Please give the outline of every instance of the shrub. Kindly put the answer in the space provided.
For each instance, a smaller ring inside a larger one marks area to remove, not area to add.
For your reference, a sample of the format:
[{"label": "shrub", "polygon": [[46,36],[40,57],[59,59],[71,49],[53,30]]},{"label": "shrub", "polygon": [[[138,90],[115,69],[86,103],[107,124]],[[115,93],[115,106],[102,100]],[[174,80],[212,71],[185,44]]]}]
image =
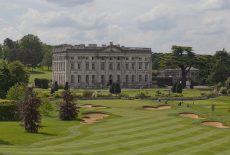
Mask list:
[{"label": "shrub", "polygon": [[57,81],[55,81],[53,88],[54,91],[58,91],[59,87]]},{"label": "shrub", "polygon": [[25,129],[25,131],[32,133],[37,133],[39,128],[41,127],[40,124],[41,120],[41,116],[39,110],[40,104],[41,106],[41,101],[39,100],[33,90],[33,88],[29,87],[28,87],[25,93],[25,97],[23,102],[22,103],[20,108],[21,116],[22,121]]},{"label": "shrub", "polygon": [[69,88],[69,84],[70,83],[66,82],[64,88],[64,90],[69,90],[70,86]]},{"label": "shrub", "polygon": [[15,121],[19,120],[19,118],[18,105],[13,102],[9,100],[0,100],[0,121]]},{"label": "shrub", "polygon": [[70,91],[66,90],[68,91],[64,91],[62,95],[63,101],[59,106],[60,106],[59,117],[62,120],[75,120],[77,116],[78,112],[78,108],[77,107],[73,102],[73,97]]},{"label": "shrub", "polygon": [[227,92],[227,94],[230,94],[230,89],[228,89]]},{"label": "shrub", "polygon": [[121,89],[119,84],[117,83],[113,83],[110,87],[109,92],[112,94],[120,94],[121,93]]},{"label": "shrub", "polygon": [[53,110],[53,107],[51,102],[47,99],[43,99],[42,102],[40,109],[42,114],[46,116],[50,116],[50,114]]},{"label": "shrub", "polygon": [[143,99],[149,97],[143,92],[138,93],[135,97],[136,98],[138,98]]},{"label": "shrub", "polygon": [[83,97],[90,98],[93,96],[93,92],[86,90],[83,92]]},{"label": "shrub", "polygon": [[49,87],[49,80],[47,79],[43,79],[45,78],[41,79],[35,78],[34,81],[35,85],[37,88],[48,89]]},{"label": "shrub", "polygon": [[220,91],[220,94],[226,95],[227,93],[227,88],[225,87],[221,87],[219,93]]},{"label": "shrub", "polygon": [[177,93],[182,93],[183,91],[183,87],[181,83],[178,83],[177,86]]},{"label": "shrub", "polygon": [[25,86],[18,84],[17,84],[13,86],[8,90],[7,95],[8,96],[6,96],[8,100],[16,100],[14,101],[22,100],[24,98],[25,92]]},{"label": "shrub", "polygon": [[171,90],[172,90],[173,93],[177,93],[177,83],[174,83]]}]

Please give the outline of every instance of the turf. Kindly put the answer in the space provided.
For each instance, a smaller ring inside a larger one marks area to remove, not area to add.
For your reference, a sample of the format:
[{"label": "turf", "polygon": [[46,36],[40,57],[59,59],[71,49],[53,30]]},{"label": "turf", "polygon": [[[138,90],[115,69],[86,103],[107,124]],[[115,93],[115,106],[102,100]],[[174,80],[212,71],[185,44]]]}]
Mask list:
[{"label": "turf", "polygon": [[[221,98],[202,101],[195,101],[194,104],[188,101],[182,104],[182,107],[177,107],[177,102],[172,102],[168,103],[174,108],[167,110],[151,111],[142,109],[142,105],[154,105],[161,104],[156,101],[144,100],[84,100],[76,101],[80,104],[92,104],[106,106],[111,108],[94,110],[92,109],[81,109],[81,113],[88,111],[100,111],[108,113],[110,117],[92,125],[82,124],[77,121],[66,122],[60,121],[55,116],[43,118],[43,122],[44,128],[40,130],[41,134],[29,134],[24,132],[17,122],[0,122],[0,154],[31,155],[79,155],[83,154],[96,155],[114,155],[118,154],[125,155],[146,155],[169,154],[173,155],[182,154],[206,155],[217,154],[230,154],[230,129],[218,129],[201,125],[201,120],[196,120],[180,117],[177,113],[188,111],[196,113],[201,115],[209,120],[219,120],[230,126],[230,112],[228,112],[230,97],[219,97]],[[216,105],[216,110],[211,112],[210,107],[214,102]],[[191,104],[190,108],[185,107],[187,104]]]}]

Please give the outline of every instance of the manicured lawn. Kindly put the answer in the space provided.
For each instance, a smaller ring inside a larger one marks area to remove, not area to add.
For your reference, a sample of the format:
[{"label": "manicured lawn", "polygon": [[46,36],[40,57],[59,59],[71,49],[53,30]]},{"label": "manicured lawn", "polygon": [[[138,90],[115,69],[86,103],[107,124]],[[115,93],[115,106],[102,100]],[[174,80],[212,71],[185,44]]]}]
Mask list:
[{"label": "manicured lawn", "polygon": [[51,80],[52,78],[52,72],[47,70],[46,68],[42,69],[43,68],[37,68],[39,69],[34,69],[32,72],[31,70],[29,71],[30,75],[29,82],[32,83],[33,83],[35,78],[45,78]]},{"label": "manicured lawn", "polygon": [[[0,154],[26,155],[30,155],[34,154],[39,155],[81,155],[85,154],[94,155],[135,155],[144,154],[142,155],[169,154],[173,155],[184,154],[204,155],[217,154],[224,155],[230,154],[230,129],[219,129],[212,127],[207,127],[200,124],[203,120],[196,120],[188,118],[183,118],[178,115],[181,112],[189,111],[199,114],[207,120],[215,120],[223,122],[227,125],[230,125],[230,112],[228,112],[230,103],[230,97],[218,97],[220,98],[201,101],[188,101],[183,103],[181,108],[177,106],[178,102],[168,102],[174,108],[167,110],[146,110],[142,109],[142,105],[154,105],[163,104],[156,101],[146,100],[79,100],[78,104],[90,104],[106,106],[111,108],[103,109],[93,109],[82,108],[80,113],[94,111],[98,111],[108,113],[109,117],[94,124],[82,124],[78,121],[63,122],[58,120],[56,114],[51,117],[44,117],[43,122],[44,127],[39,134],[31,134],[25,133],[19,125],[19,122],[0,122]],[[213,113],[210,107],[214,102],[216,105],[216,109]],[[190,104],[190,108],[187,108],[186,104]]]}]

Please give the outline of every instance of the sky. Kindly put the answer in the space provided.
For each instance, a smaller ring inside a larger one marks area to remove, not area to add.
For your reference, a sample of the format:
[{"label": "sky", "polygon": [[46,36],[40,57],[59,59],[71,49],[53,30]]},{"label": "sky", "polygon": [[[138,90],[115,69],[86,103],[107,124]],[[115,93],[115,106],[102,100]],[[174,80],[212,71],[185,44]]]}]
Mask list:
[{"label": "sky", "polygon": [[5,38],[10,38],[14,40],[18,40],[28,34],[33,34],[38,36],[42,42],[53,45],[64,44],[88,44],[92,43],[99,44],[107,44],[110,42],[126,46],[135,47],[145,47],[152,48],[152,52],[171,52],[171,45],[192,46],[195,53],[206,54],[214,54],[215,51],[223,49],[230,50],[230,0],[0,0],[0,39],[1,44]]}]

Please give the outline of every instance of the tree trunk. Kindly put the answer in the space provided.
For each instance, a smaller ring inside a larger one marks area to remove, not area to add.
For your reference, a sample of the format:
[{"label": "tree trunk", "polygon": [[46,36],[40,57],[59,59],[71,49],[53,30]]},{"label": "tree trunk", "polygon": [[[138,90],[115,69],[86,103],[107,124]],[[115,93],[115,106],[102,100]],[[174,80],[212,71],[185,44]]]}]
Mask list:
[{"label": "tree trunk", "polygon": [[185,88],[186,86],[186,69],[183,67],[181,67],[181,71],[182,75],[181,73],[182,79],[181,78],[182,81],[182,87]]}]

